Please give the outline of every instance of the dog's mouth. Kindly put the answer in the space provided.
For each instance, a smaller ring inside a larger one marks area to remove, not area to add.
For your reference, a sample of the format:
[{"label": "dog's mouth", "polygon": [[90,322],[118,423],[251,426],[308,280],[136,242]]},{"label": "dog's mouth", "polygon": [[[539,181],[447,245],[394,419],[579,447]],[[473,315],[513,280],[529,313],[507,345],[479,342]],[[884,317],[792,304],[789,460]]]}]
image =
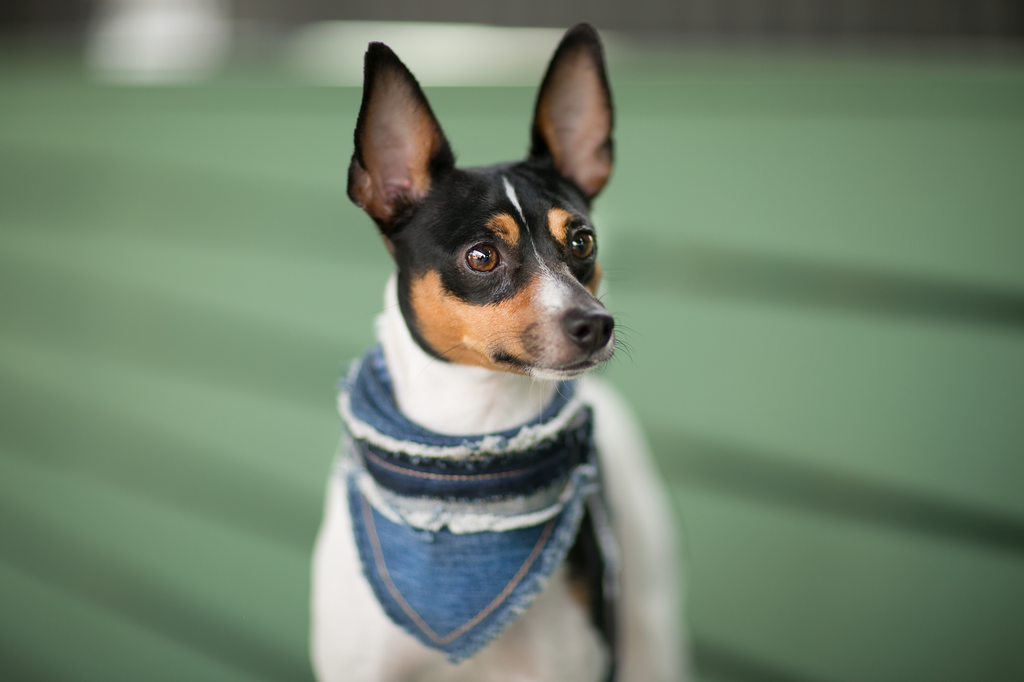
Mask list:
[{"label": "dog's mouth", "polygon": [[486,356],[494,368],[539,379],[556,380],[567,380],[583,375],[610,359],[614,355],[616,343],[610,316],[590,314],[555,319],[557,326],[553,324],[534,323],[516,335],[515,343],[505,342],[496,344],[487,350]]},{"label": "dog's mouth", "polygon": [[609,343],[608,348],[583,359],[568,363],[560,364],[551,366],[539,361],[531,362],[525,361],[506,354],[501,354],[493,358],[495,363],[507,367],[511,371],[538,379],[553,380],[566,380],[578,377],[589,372],[610,359],[614,350],[614,344]]},{"label": "dog's mouth", "polygon": [[601,361],[591,359],[559,367],[548,368],[535,366],[531,368],[529,374],[533,377],[538,379],[559,380],[571,379],[582,375],[597,367]]}]

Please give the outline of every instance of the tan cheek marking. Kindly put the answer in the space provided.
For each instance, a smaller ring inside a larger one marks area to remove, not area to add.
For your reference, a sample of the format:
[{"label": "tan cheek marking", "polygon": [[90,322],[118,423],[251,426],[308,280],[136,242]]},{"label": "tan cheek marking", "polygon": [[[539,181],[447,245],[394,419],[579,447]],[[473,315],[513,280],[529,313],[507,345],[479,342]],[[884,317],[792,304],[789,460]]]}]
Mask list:
[{"label": "tan cheek marking", "polygon": [[503,213],[493,217],[486,225],[510,246],[514,247],[518,245],[520,234],[518,225],[512,217],[508,213]]},{"label": "tan cheek marking", "polygon": [[453,362],[509,372],[508,366],[494,364],[491,355],[498,350],[529,363],[535,359],[523,344],[523,333],[537,317],[534,307],[536,280],[516,296],[498,304],[481,306],[466,304],[445,292],[438,272],[430,271],[411,283],[411,305],[416,317],[419,333],[438,354]]},{"label": "tan cheek marking", "polygon": [[572,219],[572,214],[565,210],[560,208],[551,208],[547,214],[548,226],[549,231],[559,244],[565,244],[566,240],[569,223]]},{"label": "tan cheek marking", "polygon": [[590,279],[585,285],[587,289],[593,296],[597,297],[597,290],[601,280],[602,272],[600,265],[595,263],[594,271]]}]

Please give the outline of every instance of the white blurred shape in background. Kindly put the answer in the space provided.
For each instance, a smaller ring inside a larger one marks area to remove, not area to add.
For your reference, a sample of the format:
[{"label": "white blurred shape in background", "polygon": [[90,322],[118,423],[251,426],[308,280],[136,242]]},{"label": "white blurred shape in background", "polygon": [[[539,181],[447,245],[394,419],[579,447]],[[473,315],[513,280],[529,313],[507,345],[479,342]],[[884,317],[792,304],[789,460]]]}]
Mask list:
[{"label": "white blurred shape in background", "polygon": [[297,76],[308,82],[329,85],[361,85],[363,77],[363,56],[370,41],[384,42],[410,67],[421,84],[430,86],[536,85],[564,31],[560,29],[510,28],[470,24],[403,22],[330,21],[313,24],[298,31],[286,49],[286,59]]},{"label": "white blurred shape in background", "polygon": [[90,73],[102,80],[127,83],[170,83],[195,81],[209,76],[221,66],[227,56],[231,40],[231,23],[226,0],[101,0],[97,5],[87,44],[86,60]]}]

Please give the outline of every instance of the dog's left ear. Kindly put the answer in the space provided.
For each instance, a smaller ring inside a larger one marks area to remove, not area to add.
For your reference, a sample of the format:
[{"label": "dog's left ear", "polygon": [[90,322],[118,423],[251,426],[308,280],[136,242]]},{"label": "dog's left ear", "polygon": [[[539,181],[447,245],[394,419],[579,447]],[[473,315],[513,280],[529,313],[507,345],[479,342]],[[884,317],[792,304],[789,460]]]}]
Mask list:
[{"label": "dog's left ear", "polygon": [[354,153],[349,167],[348,196],[373,218],[386,238],[390,237],[403,210],[416,205],[426,196],[436,178],[454,167],[454,156],[437,120],[415,78],[390,48],[380,42],[370,43],[365,57],[363,97],[354,136]]},{"label": "dog's left ear", "polygon": [[613,154],[612,130],[613,124],[613,107],[607,80],[601,41],[595,29],[588,24],[581,23],[568,30],[556,50],[542,83],[536,106],[532,134],[531,159],[550,159],[559,173],[576,185],[589,201],[602,189],[611,173]]}]

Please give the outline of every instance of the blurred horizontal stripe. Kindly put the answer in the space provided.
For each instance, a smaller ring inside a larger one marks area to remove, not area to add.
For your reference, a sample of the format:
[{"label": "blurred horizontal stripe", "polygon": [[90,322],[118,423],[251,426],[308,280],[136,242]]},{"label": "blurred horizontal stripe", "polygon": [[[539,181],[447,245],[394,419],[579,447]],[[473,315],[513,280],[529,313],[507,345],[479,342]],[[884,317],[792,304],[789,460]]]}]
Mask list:
[{"label": "blurred horizontal stripe", "polygon": [[[1024,561],[1019,554],[894,527],[885,528],[856,519],[811,513],[803,509],[709,488],[682,484],[674,487],[683,522],[688,571],[688,609],[698,642],[713,644],[715,651],[730,655],[732,679],[760,679],[755,671],[776,675],[774,679],[896,682],[906,680],[1019,679],[1024,672],[1024,659],[1014,652],[1024,630],[1019,614],[1024,607]],[[715,663],[724,674],[725,661],[720,656]]]},{"label": "blurred horizontal stripe", "polygon": [[664,244],[638,239],[628,239],[618,245],[609,267],[631,274],[619,278],[622,285],[640,287],[657,287],[694,294],[740,298],[814,307],[835,312],[845,311],[908,318],[922,317],[951,322],[1004,325],[1014,328],[1024,325],[1024,292],[998,289],[845,265],[729,249],[717,246],[689,244],[666,248]]},{"label": "blurred horizontal stripe", "polygon": [[1024,503],[1018,482],[1024,477],[1024,461],[1018,455],[1024,424],[1018,417],[1024,396],[1024,347],[1015,328],[954,324],[881,316],[867,316],[748,300],[687,295],[625,286],[612,289],[606,299],[633,351],[617,356],[604,371],[625,391],[651,431],[684,435],[713,443],[727,443],[744,451],[770,453],[779,460],[826,469],[861,480],[872,480],[1014,518],[1024,519]]},{"label": "blurred horizontal stripe", "polygon": [[700,671],[700,681],[709,682],[817,682],[816,678],[810,678],[778,667],[756,659],[740,651],[736,651],[697,634],[693,640],[693,658],[696,669]]},{"label": "blurred horizontal stripe", "polygon": [[[244,465],[231,455],[167,431],[150,427],[121,413],[93,406],[87,398],[44,387],[4,368],[0,407],[0,444],[11,453],[95,478],[178,507],[199,512],[242,531],[255,533],[276,542],[302,550],[310,548],[320,510],[320,501],[310,491],[257,468]],[[58,415],[55,425],[45,418],[52,413]]]},{"label": "blurred horizontal stripe", "polygon": [[677,437],[666,433],[653,433],[652,441],[664,474],[673,480],[692,486],[705,487],[736,496],[794,508],[817,514],[834,515],[854,521],[876,524],[909,533],[923,533],[951,540],[1014,553],[1024,553],[1024,520],[929,495],[881,481],[873,481],[822,467],[788,462],[780,458],[724,445]]},{"label": "blurred horizontal stripe", "polygon": [[97,604],[95,600],[30,574],[0,559],[0,593],[7,617],[0,620],[0,671],[5,679],[29,682],[61,680],[79,680],[83,682],[105,682],[113,679],[134,680],[144,679],[156,682],[178,682],[185,679],[206,682],[249,682],[260,679],[205,653],[203,648],[177,641]]},{"label": "blurred horizontal stripe", "polygon": [[30,574],[37,579],[94,603],[147,629],[165,636],[260,679],[269,680],[312,679],[304,649],[285,651],[273,640],[254,637],[219,611],[211,609],[189,592],[173,589],[154,580],[150,572],[134,570],[101,551],[97,551],[79,539],[45,523],[0,500],[0,525],[5,541],[0,547],[0,560]]},{"label": "blurred horizontal stripe", "polygon": [[297,29],[286,48],[286,61],[303,81],[324,85],[363,85],[363,57],[370,42],[382,42],[394,50],[406,64],[415,64],[416,79],[424,86],[481,86],[536,85],[564,31],[556,29],[486,26],[462,23],[337,21],[323,21]]}]

